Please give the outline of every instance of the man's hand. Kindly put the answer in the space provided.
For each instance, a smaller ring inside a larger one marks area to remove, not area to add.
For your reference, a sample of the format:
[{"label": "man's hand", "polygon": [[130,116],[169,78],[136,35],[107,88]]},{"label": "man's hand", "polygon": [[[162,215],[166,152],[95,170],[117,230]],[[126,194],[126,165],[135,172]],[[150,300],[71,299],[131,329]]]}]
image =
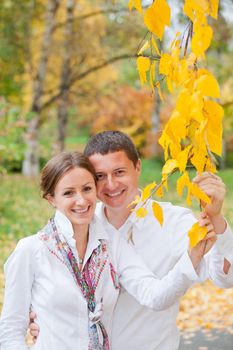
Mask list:
[{"label": "man's hand", "polygon": [[197,175],[192,181],[199,186],[201,190],[205,192],[211,199],[211,204],[201,203],[201,204],[209,218],[210,218],[215,230],[217,234],[225,232],[226,226],[226,222],[222,214],[222,208],[225,196],[226,190],[226,185],[222,182],[221,178],[214,174],[205,172],[201,175]]},{"label": "man's hand", "polygon": [[39,332],[40,330],[38,324],[35,323],[36,317],[36,315],[32,310],[29,315],[30,321],[29,327],[30,333],[33,338],[34,343],[36,342],[38,335],[39,337]]},{"label": "man's hand", "polygon": [[208,216],[205,212],[200,213],[199,224],[202,227],[206,226],[207,230],[207,233],[203,240],[200,241],[194,248],[190,249],[189,254],[191,260],[195,269],[197,268],[202,258],[212,247],[216,241],[217,240],[217,236],[214,230],[214,227],[211,222]]}]

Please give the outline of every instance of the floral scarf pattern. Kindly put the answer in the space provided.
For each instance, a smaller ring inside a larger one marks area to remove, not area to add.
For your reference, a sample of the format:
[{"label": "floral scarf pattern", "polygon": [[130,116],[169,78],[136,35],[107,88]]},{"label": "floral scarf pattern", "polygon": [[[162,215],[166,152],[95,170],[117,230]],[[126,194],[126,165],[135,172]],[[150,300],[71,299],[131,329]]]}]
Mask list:
[{"label": "floral scarf pattern", "polygon": [[94,249],[91,255],[85,265],[82,271],[79,268],[77,260],[65,238],[57,229],[54,218],[52,218],[40,233],[40,238],[52,254],[56,256],[62,263],[66,265],[73,277],[76,283],[80,289],[87,303],[89,319],[89,350],[109,350],[110,348],[109,340],[107,332],[101,320],[102,310],[102,302],[97,303],[95,299],[95,292],[104,270],[107,266],[109,267],[113,283],[116,289],[120,288],[118,280],[118,276],[110,260],[106,240],[102,239],[98,247]]}]

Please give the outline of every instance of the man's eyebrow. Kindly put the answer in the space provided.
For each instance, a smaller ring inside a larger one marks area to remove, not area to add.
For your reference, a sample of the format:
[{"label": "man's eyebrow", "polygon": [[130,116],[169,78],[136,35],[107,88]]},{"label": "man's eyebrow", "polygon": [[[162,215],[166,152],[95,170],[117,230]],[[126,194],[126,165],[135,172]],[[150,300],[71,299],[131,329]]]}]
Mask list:
[{"label": "man's eyebrow", "polygon": [[[127,169],[127,167],[121,166],[123,167],[114,168],[112,171],[122,170],[123,169]],[[95,172],[97,174],[103,173],[105,173],[107,172],[103,170],[100,170]]]}]

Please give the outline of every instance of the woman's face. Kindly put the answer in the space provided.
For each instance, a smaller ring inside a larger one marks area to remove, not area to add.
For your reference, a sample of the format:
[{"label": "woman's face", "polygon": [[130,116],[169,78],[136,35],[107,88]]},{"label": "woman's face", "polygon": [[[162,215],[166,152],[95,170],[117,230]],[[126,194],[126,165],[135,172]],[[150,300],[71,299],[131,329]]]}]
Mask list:
[{"label": "woman's face", "polygon": [[77,168],[77,167],[67,171],[57,184],[53,196],[49,195],[48,198],[49,202],[51,203],[60,211],[67,217],[72,224],[74,230],[80,226],[87,225],[89,224],[94,214],[96,203],[96,189],[95,182],[93,176],[90,172],[83,168]]}]

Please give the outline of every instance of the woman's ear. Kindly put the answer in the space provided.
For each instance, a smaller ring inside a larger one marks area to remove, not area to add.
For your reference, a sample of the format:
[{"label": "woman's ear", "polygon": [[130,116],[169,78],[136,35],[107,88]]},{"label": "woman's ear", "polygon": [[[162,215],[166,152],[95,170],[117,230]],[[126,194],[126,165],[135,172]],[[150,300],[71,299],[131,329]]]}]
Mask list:
[{"label": "woman's ear", "polygon": [[45,197],[51,205],[55,208],[56,206],[54,201],[54,197],[52,195],[48,194],[49,195],[45,195],[47,196]]}]

